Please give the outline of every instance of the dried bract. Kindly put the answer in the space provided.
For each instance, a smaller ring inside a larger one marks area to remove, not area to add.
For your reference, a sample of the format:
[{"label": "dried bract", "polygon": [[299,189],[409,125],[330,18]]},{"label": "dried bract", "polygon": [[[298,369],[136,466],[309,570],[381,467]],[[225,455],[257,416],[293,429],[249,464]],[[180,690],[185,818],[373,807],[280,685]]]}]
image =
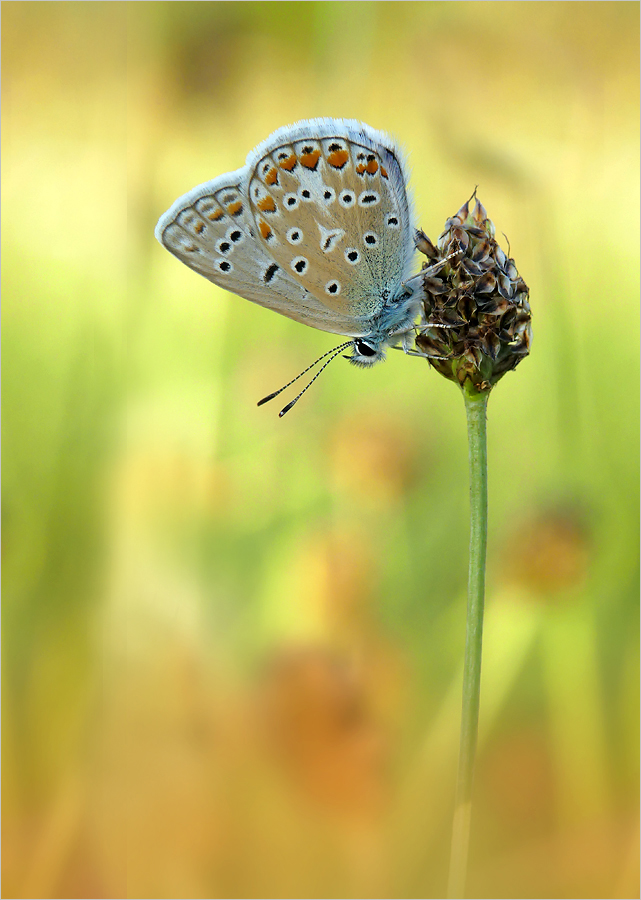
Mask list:
[{"label": "dried bract", "polygon": [[470,200],[452,217],[447,220],[445,229],[435,246],[422,231],[416,231],[416,247],[430,260],[423,270],[423,310],[416,340],[416,349],[439,372],[462,387],[468,382],[478,391],[487,391],[508,371],[515,368],[530,351],[531,335],[531,316],[528,287],[520,276],[512,259],[508,258],[495,239],[495,229],[482,204],[476,199],[473,213],[469,209]]}]

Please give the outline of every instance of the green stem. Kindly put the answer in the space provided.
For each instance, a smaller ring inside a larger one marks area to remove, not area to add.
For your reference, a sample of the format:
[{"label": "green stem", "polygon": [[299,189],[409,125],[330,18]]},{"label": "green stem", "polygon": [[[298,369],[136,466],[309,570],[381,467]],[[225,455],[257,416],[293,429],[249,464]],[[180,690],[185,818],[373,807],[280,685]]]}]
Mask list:
[{"label": "green stem", "polygon": [[448,891],[448,898],[464,898],[470,830],[472,792],[478,729],[484,604],[485,571],[487,536],[487,476],[486,409],[489,392],[479,393],[466,385],[463,390],[466,407],[469,449],[470,485],[470,545],[467,618],[463,684],[463,695],[457,787],[453,826]]}]

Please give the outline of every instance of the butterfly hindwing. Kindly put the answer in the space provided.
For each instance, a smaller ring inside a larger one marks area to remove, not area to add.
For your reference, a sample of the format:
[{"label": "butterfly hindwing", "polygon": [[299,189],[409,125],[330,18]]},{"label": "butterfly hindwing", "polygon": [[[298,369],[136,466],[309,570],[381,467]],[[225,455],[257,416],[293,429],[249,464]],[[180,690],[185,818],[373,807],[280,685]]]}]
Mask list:
[{"label": "butterfly hindwing", "polygon": [[336,314],[351,317],[355,323],[365,323],[380,312],[387,298],[399,288],[413,254],[409,206],[401,164],[391,139],[359,123],[340,120],[313,120],[277,132],[247,158],[252,171],[249,181],[249,205],[256,224],[257,236],[277,263]]}]

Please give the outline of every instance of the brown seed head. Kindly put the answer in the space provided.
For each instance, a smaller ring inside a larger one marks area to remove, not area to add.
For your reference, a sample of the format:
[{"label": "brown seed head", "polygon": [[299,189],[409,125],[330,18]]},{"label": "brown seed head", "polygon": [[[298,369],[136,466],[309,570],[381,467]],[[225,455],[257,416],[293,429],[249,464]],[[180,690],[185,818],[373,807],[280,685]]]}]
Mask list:
[{"label": "brown seed head", "polygon": [[479,391],[489,390],[506,372],[514,368],[529,353],[531,340],[531,318],[528,287],[520,276],[512,259],[508,258],[495,239],[495,229],[482,204],[474,197],[475,205],[471,214],[468,200],[455,215],[446,221],[445,229],[435,246],[422,231],[416,231],[416,246],[430,261],[424,268],[423,285],[424,296],[422,319],[416,339],[416,348],[442,375],[462,386],[468,381]]}]

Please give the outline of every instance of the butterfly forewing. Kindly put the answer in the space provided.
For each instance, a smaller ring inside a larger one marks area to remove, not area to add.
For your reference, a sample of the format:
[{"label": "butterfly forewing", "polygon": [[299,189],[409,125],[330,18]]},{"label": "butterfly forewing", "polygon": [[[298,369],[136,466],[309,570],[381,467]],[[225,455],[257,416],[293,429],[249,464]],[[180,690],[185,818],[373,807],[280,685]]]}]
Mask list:
[{"label": "butterfly forewing", "polygon": [[[301,322],[325,330],[345,333],[350,322],[332,322],[331,314],[304,288],[300,281],[288,275],[261,246],[256,239],[252,217],[248,212],[242,177],[244,170],[240,170],[194,189],[177,201],[158,223],[157,234],[163,245],[189,267],[217,285],[261,305]],[[343,330],[331,328],[332,323]]]}]

